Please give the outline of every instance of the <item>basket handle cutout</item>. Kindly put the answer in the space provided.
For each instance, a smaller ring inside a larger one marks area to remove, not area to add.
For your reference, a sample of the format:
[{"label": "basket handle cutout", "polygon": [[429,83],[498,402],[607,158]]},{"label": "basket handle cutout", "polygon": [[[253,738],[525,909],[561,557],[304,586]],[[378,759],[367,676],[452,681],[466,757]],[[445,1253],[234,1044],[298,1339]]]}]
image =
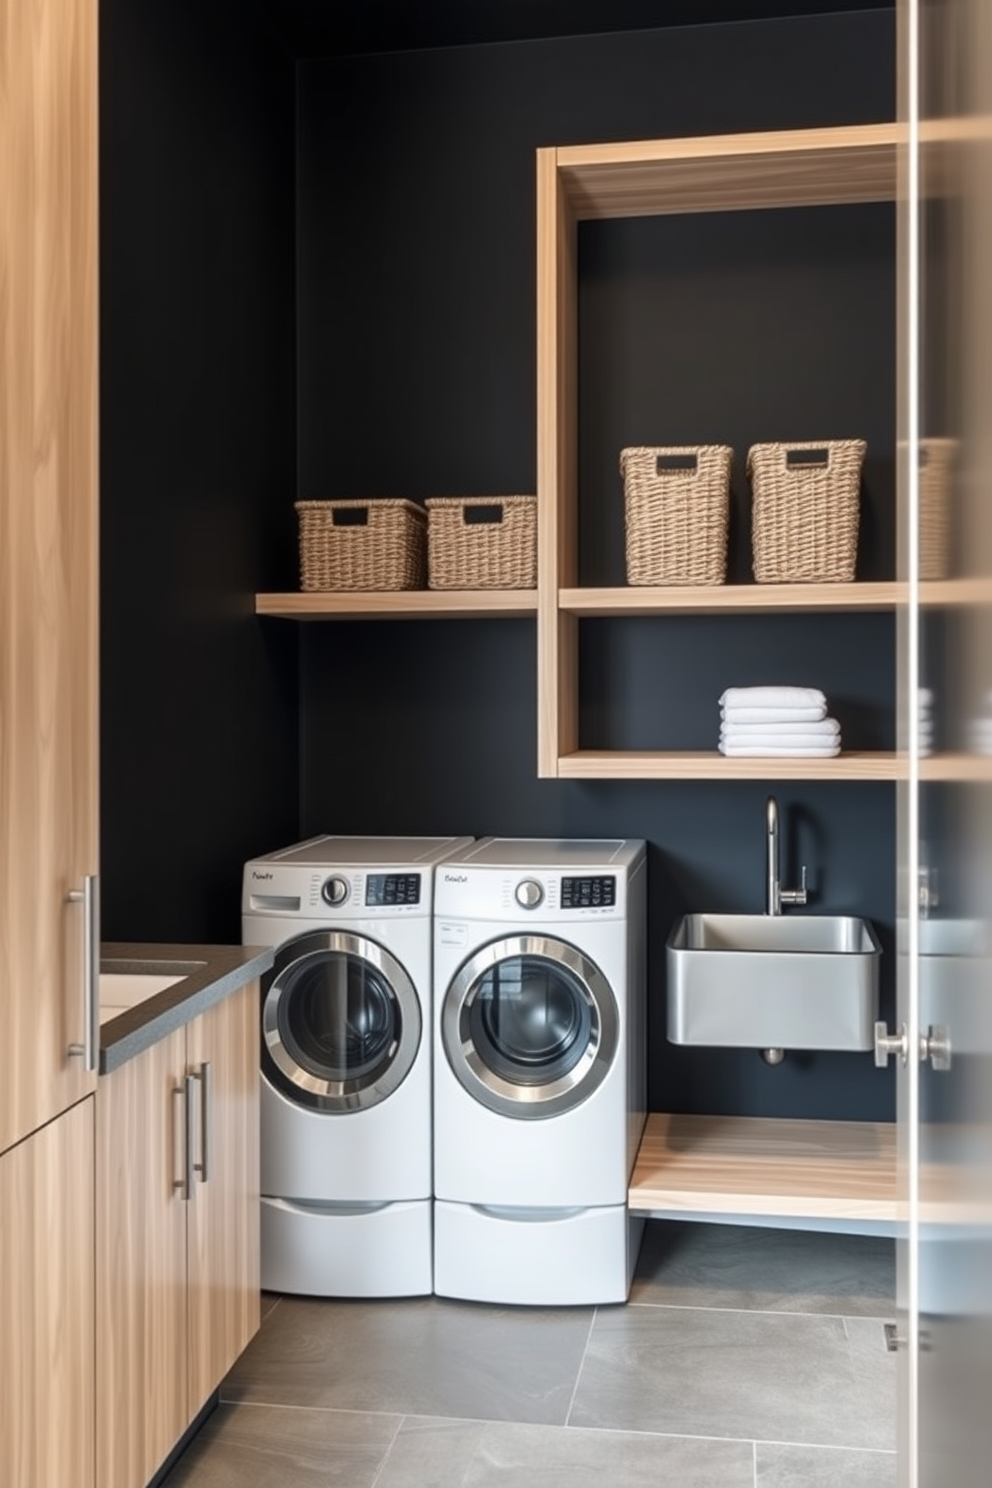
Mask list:
[{"label": "basket handle cutout", "polygon": [[666,472],[696,472],[698,468],[698,457],[695,453],[657,455],[656,474],[662,474]]},{"label": "basket handle cutout", "polygon": [[793,450],[786,450],[786,467],[801,466],[827,466],[829,462],[830,452],[828,448],[814,448],[816,449]]},{"label": "basket handle cutout", "polygon": [[499,505],[464,506],[463,510],[463,524],[468,525],[498,524],[503,522],[503,508]]},{"label": "basket handle cutout", "polygon": [[364,507],[339,509],[332,512],[332,525],[338,527],[348,527],[367,526],[369,517],[368,506]]}]

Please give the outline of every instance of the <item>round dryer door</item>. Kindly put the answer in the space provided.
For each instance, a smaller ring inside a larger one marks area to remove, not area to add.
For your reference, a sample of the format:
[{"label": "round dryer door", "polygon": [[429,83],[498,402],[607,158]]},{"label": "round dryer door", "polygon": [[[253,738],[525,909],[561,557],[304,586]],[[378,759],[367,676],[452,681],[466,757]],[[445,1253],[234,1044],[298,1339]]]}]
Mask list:
[{"label": "round dryer door", "polygon": [[348,1112],[365,1109],[385,1100],[401,1083],[413,1065],[422,1037],[422,1016],[413,984],[400,963],[378,943],[354,934],[330,930],[311,933],[283,945],[277,952],[273,967],[262,982],[262,1068],[271,1084],[297,1104],[328,1112]]},{"label": "round dryer door", "polygon": [[619,1021],[615,997],[600,969],[574,947],[551,937],[522,935],[504,938],[484,946],[459,968],[446,993],[441,1018],[442,1041],[451,1069],[464,1088],[483,1105],[497,1113],[522,1119],[539,1119],[563,1113],[587,1099],[606,1077],[617,1051]]}]

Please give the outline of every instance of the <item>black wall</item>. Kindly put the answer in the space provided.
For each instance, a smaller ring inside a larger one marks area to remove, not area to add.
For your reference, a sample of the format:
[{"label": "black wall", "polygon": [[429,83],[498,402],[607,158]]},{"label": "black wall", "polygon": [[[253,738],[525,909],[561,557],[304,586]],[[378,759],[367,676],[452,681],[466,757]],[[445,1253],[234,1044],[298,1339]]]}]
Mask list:
[{"label": "black wall", "polygon": [[[311,498],[516,492],[535,488],[534,151],[537,145],[888,120],[895,115],[892,12],[868,13],[302,62],[299,80],[299,496]],[[646,837],[650,845],[651,1106],[658,1109],[891,1119],[895,1083],[865,1056],[797,1056],[770,1070],[751,1052],[675,1049],[664,1036],[664,938],[680,911],[762,909],[765,783],[555,782],[535,779],[536,689],[533,622],[515,621],[345,623],[301,627],[301,836],[320,831]],[[622,494],[615,459],[623,444],[721,441],[736,448],[732,577],[746,578],[748,555],[746,448],[754,440],[862,436],[868,439],[860,576],[893,575],[894,329],[894,215],[887,206],[788,213],[731,214],[583,227],[580,244],[580,523],[584,582],[622,582]],[[893,747],[894,635],[890,616],[585,621],[581,638],[582,743],[591,747],[714,747],[719,694],[726,685],[771,681],[823,686],[851,748]],[[787,828],[783,868],[790,882],[808,863],[815,910],[866,914],[884,940],[883,1011],[892,1014],[895,788],[885,784],[773,784]]]},{"label": "black wall", "polygon": [[[107,938],[238,941],[240,869],[245,857],[317,831],[642,836],[650,842],[651,1104],[660,1109],[891,1118],[894,1082],[862,1056],[794,1056],[772,1071],[753,1054],[674,1048],[664,1032],[664,937],[683,909],[761,910],[765,784],[537,781],[534,628],[531,620],[297,625],[253,618],[254,592],[297,586],[294,497],[527,491],[535,489],[534,148],[546,144],[880,120],[894,116],[894,25],[890,11],[301,62],[298,67],[234,0],[103,0],[101,20],[102,855]],[[722,440],[736,448],[731,576],[746,578],[748,493],[742,457],[755,439],[861,434],[868,438],[861,576],[891,575],[894,431],[894,228],[890,209],[869,207],[588,226],[581,231],[581,533],[584,582],[622,579],[622,505],[615,456],[624,443]],[[893,733],[893,629],[886,616],[589,621],[582,625],[582,742],[610,747],[709,747],[716,739],[718,693],[731,682],[808,682],[826,689],[851,747],[890,747]],[[883,1012],[893,1004],[894,788],[886,784],[774,784],[785,825],[785,875],[808,862],[816,910],[865,913],[884,940]]]},{"label": "black wall", "polygon": [[260,626],[253,615],[254,591],[281,584],[294,558],[293,498],[295,475],[294,63],[246,27],[238,0],[102,0],[100,29],[101,663],[103,933],[105,938],[240,942],[240,866],[250,854],[294,837],[298,823],[298,719],[297,636],[290,628]]}]

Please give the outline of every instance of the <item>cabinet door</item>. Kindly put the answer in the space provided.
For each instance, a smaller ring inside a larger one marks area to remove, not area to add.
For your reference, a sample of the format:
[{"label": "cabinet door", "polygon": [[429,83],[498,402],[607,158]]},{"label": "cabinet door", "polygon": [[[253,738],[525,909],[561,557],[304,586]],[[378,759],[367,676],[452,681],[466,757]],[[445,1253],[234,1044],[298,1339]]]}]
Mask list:
[{"label": "cabinet door", "polygon": [[194,1108],[194,1155],[198,1168],[206,1157],[206,1173],[196,1171],[188,1216],[190,1367],[190,1412],[197,1412],[259,1327],[259,988],[255,981],[190,1023],[187,1030],[187,1067],[198,1078]]},{"label": "cabinet door", "polygon": [[181,1028],[102,1079],[97,1095],[97,1480],[101,1488],[143,1488],[185,1429],[188,1421],[186,1249],[188,1205],[184,1193],[184,1129],[185,1030]]},{"label": "cabinet door", "polygon": [[0,1482],[7,1488],[94,1488],[94,1132],[93,1099],[87,1099],[0,1157]]},{"label": "cabinet door", "polygon": [[96,1081],[66,1049],[84,1037],[81,905],[66,903],[66,895],[97,869],[96,523],[97,421],[96,0],[0,0],[0,474],[0,1021],[5,1032],[0,1084],[0,1151],[94,1089]]}]

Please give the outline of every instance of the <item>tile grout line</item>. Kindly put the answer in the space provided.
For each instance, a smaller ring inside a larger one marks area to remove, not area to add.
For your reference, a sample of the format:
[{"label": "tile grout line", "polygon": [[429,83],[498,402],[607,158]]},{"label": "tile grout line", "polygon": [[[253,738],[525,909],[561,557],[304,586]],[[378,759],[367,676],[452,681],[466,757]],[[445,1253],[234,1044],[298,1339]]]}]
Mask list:
[{"label": "tile grout line", "polygon": [[265,1311],[264,1315],[260,1316],[259,1332],[268,1319],[275,1311],[283,1300],[283,1296],[278,1296]]},{"label": "tile grout line", "polygon": [[887,1448],[858,1446],[845,1443],[821,1443],[769,1438],[763,1438],[755,1443],[766,1446],[803,1449],[813,1452],[833,1452],[890,1457],[896,1455],[897,1447]]},{"label": "tile grout line", "polygon": [[370,1488],[375,1488],[381,1478],[407,1417],[404,1413],[399,1418],[396,1428],[370,1484]]},{"label": "tile grout line", "polygon": [[752,1441],[752,1461],[753,1483],[753,1488],[758,1488],[757,1440]]},{"label": "tile grout line", "polygon": [[593,1328],[599,1309],[594,1307],[591,1317],[585,1343],[579,1363],[571,1396],[563,1425],[566,1429],[569,1425],[583,1367],[587,1356]]},{"label": "tile grout line", "polygon": [[824,1312],[752,1307],[732,1307],[713,1304],[629,1301],[627,1307],[655,1310],[688,1311],[700,1311],[709,1313],[759,1315],[805,1319],[838,1319],[845,1322],[849,1319],[858,1322],[890,1322],[895,1314],[876,1314],[865,1315],[846,1312]]}]

